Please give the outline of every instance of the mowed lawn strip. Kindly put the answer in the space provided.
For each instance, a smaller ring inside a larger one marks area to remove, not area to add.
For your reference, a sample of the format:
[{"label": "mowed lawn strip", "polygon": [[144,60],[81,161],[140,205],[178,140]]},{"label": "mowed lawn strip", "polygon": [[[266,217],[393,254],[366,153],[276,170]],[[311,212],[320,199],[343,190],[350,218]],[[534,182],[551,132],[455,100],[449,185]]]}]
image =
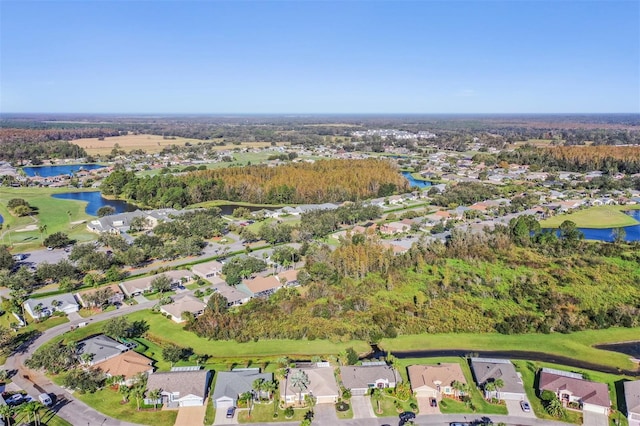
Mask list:
[{"label": "mowed lawn strip", "polygon": [[585,228],[599,228],[620,227],[637,225],[639,222],[629,215],[623,213],[623,211],[636,209],[640,209],[640,206],[635,205],[629,206],[598,206],[592,207],[567,214],[554,216],[548,219],[541,221],[540,224],[543,228],[558,228],[564,221],[568,220],[574,222],[578,227]]},{"label": "mowed lawn strip", "polygon": [[379,345],[384,349],[396,352],[423,350],[454,349],[469,351],[480,351],[484,350],[497,351],[528,351],[545,353],[568,357],[577,360],[610,367],[632,370],[638,368],[625,354],[597,349],[592,346],[598,344],[632,341],[636,341],[640,335],[640,327],[633,328],[612,328],[600,330],[590,330],[564,334],[537,334],[505,335],[494,333],[479,334],[461,333],[406,335],[391,339],[384,338]]}]

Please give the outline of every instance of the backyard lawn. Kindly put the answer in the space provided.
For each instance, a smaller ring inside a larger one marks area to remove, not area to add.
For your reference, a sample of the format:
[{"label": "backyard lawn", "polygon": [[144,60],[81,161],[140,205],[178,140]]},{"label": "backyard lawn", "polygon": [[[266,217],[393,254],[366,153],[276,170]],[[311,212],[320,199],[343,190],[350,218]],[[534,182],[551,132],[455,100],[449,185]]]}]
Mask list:
[{"label": "backyard lawn", "polygon": [[261,423],[272,422],[295,421],[299,422],[304,419],[305,413],[310,409],[306,408],[300,409],[295,409],[293,418],[289,419],[285,418],[284,410],[278,408],[278,418],[273,418],[274,410],[274,403],[273,402],[266,404],[254,404],[251,411],[251,416],[249,417],[249,409],[240,409],[237,415],[239,423]]}]

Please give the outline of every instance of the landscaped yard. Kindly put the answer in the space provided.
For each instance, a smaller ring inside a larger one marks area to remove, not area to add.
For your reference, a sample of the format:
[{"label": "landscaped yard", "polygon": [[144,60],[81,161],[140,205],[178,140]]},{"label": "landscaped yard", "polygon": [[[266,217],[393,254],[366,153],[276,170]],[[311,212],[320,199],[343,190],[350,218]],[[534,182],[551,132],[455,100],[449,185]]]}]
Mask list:
[{"label": "landscaped yard", "polygon": [[102,413],[120,420],[147,425],[160,426],[173,426],[177,415],[177,410],[157,411],[152,410],[137,411],[136,399],[132,397],[128,403],[122,404],[122,396],[114,390],[107,388],[91,394],[84,394],[74,393],[74,396]]},{"label": "landscaped yard", "polygon": [[574,222],[578,227],[587,228],[600,228],[619,227],[635,225],[639,222],[622,211],[640,208],[640,206],[625,206],[613,205],[611,206],[598,206],[592,207],[567,214],[557,215],[545,220],[540,223],[543,228],[558,228],[563,221],[569,220]]},{"label": "landscaped yard", "polygon": [[[394,397],[389,395],[385,392],[382,392],[383,396],[380,401],[381,413],[377,410],[377,402],[373,400],[371,402],[375,415],[379,417],[391,417],[389,416],[397,417],[399,412],[408,411],[412,411],[411,402],[417,405],[417,401],[414,397],[410,397],[407,401],[402,401],[398,400]],[[395,401],[399,401],[401,407],[402,407],[400,411],[396,410]]]},{"label": "landscaped yard", "polygon": [[289,419],[285,418],[284,410],[278,408],[278,418],[273,418],[274,410],[274,402],[266,404],[254,404],[251,411],[251,416],[249,417],[249,409],[242,409],[238,411],[237,416],[240,423],[259,423],[272,422],[295,421],[300,422],[304,417],[305,413],[309,410],[308,408],[300,409],[295,409],[293,418]]}]

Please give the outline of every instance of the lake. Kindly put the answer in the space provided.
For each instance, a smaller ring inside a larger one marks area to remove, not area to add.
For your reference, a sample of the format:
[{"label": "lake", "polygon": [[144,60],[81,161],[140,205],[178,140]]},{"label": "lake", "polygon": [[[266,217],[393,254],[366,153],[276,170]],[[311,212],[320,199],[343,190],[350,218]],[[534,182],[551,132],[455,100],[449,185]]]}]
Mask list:
[{"label": "lake", "polygon": [[[592,240],[611,242],[614,240],[613,235],[613,228],[593,229],[595,228],[578,228],[584,235],[585,239]],[[625,239],[627,242],[640,241],[640,224],[623,227],[625,231],[626,235]],[[628,214],[640,222],[640,210],[630,210],[623,213]]]},{"label": "lake", "polygon": [[411,172],[403,171],[402,173],[403,177],[404,177],[409,181],[410,187],[424,188],[432,186],[432,183],[428,181],[420,180],[415,179],[412,175]]},{"label": "lake", "polygon": [[85,212],[90,215],[97,216],[97,210],[104,206],[110,206],[115,208],[116,213],[130,212],[138,209],[138,207],[121,200],[112,200],[104,198],[99,191],[92,191],[90,192],[71,192],[67,193],[53,194],[52,197],[60,199],[80,201],[86,202],[88,203],[85,209]]},{"label": "lake", "polygon": [[74,164],[70,165],[39,166],[29,167],[23,167],[22,170],[30,177],[36,176],[45,177],[49,177],[61,175],[70,175],[82,169],[87,170],[91,170],[106,167],[98,164]]}]

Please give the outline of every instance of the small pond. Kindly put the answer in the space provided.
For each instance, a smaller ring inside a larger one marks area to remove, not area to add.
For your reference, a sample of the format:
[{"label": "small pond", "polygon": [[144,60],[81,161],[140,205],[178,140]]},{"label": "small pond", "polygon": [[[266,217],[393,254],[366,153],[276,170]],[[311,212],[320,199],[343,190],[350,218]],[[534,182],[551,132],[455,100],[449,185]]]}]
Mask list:
[{"label": "small pond", "polygon": [[259,206],[246,206],[235,204],[225,204],[223,205],[214,206],[221,210],[221,215],[232,215],[233,211],[240,207],[248,208],[247,209],[252,212],[262,210],[274,210],[278,208],[270,206],[265,207]]},{"label": "small pond", "polygon": [[402,173],[403,177],[404,177],[409,181],[410,187],[415,188],[426,188],[432,186],[432,183],[428,181],[415,179],[412,175],[411,172],[403,171]]},{"label": "small pond", "polygon": [[130,212],[138,209],[136,206],[120,200],[112,200],[104,198],[99,191],[92,191],[90,192],[74,192],[54,194],[51,197],[62,199],[87,202],[88,203],[86,207],[85,212],[90,215],[97,216],[97,210],[104,206],[110,206],[115,208],[116,213]]},{"label": "small pond", "polygon": [[629,355],[634,358],[640,360],[640,341],[631,341],[633,342],[628,342],[609,344],[596,345],[595,347],[598,349],[617,352]]},{"label": "small pond", "polygon": [[70,165],[64,165],[42,166],[23,167],[22,169],[28,177],[36,176],[45,177],[49,177],[63,175],[70,175],[82,169],[85,170],[91,170],[104,167],[103,165],[95,164],[74,164]]}]

